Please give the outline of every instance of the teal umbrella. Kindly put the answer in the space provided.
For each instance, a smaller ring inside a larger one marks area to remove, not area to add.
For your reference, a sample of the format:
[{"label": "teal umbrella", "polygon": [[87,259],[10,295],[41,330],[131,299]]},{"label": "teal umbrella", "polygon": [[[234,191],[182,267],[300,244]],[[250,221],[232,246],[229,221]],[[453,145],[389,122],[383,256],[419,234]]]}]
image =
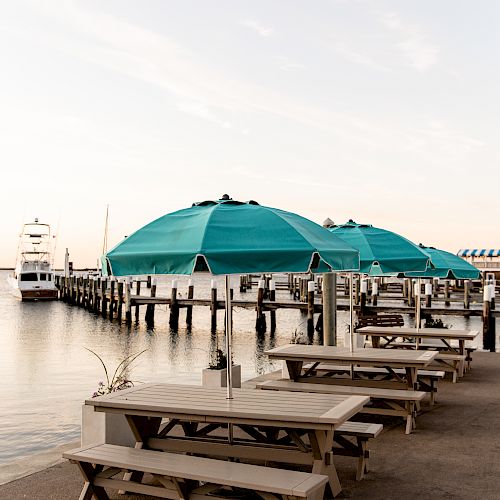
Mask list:
[{"label": "teal umbrella", "polygon": [[408,272],[404,274],[407,277],[455,279],[478,279],[480,276],[480,271],[475,267],[461,258],[449,252],[432,247],[428,247],[420,244],[419,248],[429,255],[433,265],[423,272]]},{"label": "teal umbrella", "polygon": [[[296,214],[260,205],[256,202],[237,202],[224,195],[220,200],[197,203],[188,208],[164,215],[133,233],[106,254],[106,265],[108,273],[118,276],[145,274],[191,274],[195,272],[209,272],[213,275],[226,275],[226,348],[229,367],[231,358],[231,339],[232,325],[229,275],[237,274],[289,272],[324,272],[324,266],[329,271],[359,270],[359,252],[317,224]],[[227,369],[228,398],[232,398],[231,369]]]},{"label": "teal umbrella", "polygon": [[[399,234],[367,224],[359,224],[350,219],[347,223],[329,228],[330,231],[354,248],[358,249],[360,253],[360,273],[367,274],[372,276],[393,275],[413,271],[425,271],[430,263],[430,257],[416,245]],[[353,313],[352,294],[352,273],[349,278],[350,282],[350,343],[352,348]]]},{"label": "teal umbrella", "polygon": [[360,251],[360,273],[376,276],[387,274],[394,274],[418,271],[422,272],[426,270],[430,261],[430,256],[412,242],[396,233],[367,224],[358,224],[351,220],[347,223],[329,228],[332,233],[340,238],[352,247]]},{"label": "teal umbrella", "polygon": [[133,233],[106,254],[107,264],[111,273],[118,276],[144,274],[190,274],[196,271],[206,271],[215,275],[288,272],[294,273],[351,270],[359,270],[359,253],[337,236],[333,237],[328,230],[309,220],[296,214],[273,208],[262,206],[252,201],[243,203],[229,199],[194,203],[192,207],[162,216]]}]

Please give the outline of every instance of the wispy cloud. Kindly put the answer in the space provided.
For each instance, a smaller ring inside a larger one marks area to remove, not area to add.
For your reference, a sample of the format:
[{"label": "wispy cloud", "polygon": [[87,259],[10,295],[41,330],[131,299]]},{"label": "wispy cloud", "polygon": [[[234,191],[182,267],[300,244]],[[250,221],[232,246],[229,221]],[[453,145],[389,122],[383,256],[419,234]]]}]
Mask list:
[{"label": "wispy cloud", "polygon": [[230,121],[222,119],[213,112],[209,107],[202,103],[198,101],[191,101],[187,102],[182,102],[177,106],[179,110],[185,113],[190,114],[194,116],[202,118],[208,121],[227,129],[232,128],[232,125]]},{"label": "wispy cloud", "polygon": [[373,58],[363,53],[357,51],[348,46],[346,43],[341,42],[333,44],[333,50],[338,54],[348,61],[357,64],[373,69],[381,71],[387,71],[390,69],[388,67],[378,62]]},{"label": "wispy cloud", "polygon": [[274,34],[274,29],[259,22],[254,19],[247,19],[243,21],[242,20],[241,24],[246,27],[254,31],[258,34],[263,37],[268,37]]},{"label": "wispy cloud", "polygon": [[[434,163],[453,151],[460,151],[465,137],[457,132],[443,130],[438,133],[421,124],[411,127],[385,116],[383,120],[352,111],[343,112],[314,105],[308,100],[293,98],[281,89],[256,84],[250,80],[242,80],[214,65],[209,65],[194,53],[181,46],[166,36],[137,25],[77,4],[65,4],[65,9],[53,8],[50,3],[42,3],[43,7],[54,18],[58,18],[65,30],[71,30],[71,36],[44,32],[44,36],[30,32],[29,36],[38,37],[58,50],[118,73],[163,88],[177,100],[179,110],[222,127],[231,128],[235,119],[244,113],[255,115],[270,115],[300,123],[305,127],[318,129],[342,141],[348,147],[393,154],[395,150],[402,152],[412,151]],[[375,64],[362,56],[344,49],[361,64]],[[396,29],[403,30],[398,17],[389,17],[387,21]],[[472,138],[467,147],[479,147]],[[413,37],[418,38],[419,31],[410,31]]]},{"label": "wispy cloud", "polygon": [[304,65],[300,63],[295,62],[284,56],[281,56],[277,58],[277,60],[279,69],[283,70],[284,71],[301,71],[306,69],[307,67]]},{"label": "wispy cloud", "polygon": [[425,72],[435,65],[438,61],[439,48],[428,40],[428,38],[419,26],[404,22],[397,13],[391,12],[382,15],[382,23],[391,31],[397,33],[400,38],[400,42],[397,42],[397,46],[412,67],[421,72]]}]

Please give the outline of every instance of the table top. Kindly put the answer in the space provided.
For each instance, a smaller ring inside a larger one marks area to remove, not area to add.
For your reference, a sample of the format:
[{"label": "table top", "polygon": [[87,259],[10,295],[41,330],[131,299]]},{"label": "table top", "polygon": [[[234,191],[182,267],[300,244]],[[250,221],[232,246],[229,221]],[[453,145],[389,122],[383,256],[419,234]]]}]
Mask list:
[{"label": "table top", "polygon": [[352,353],[349,348],[332,346],[289,344],[266,351],[265,352],[270,358],[311,362],[328,362],[333,361],[374,366],[409,367],[413,367],[422,368],[426,366],[439,354],[435,351],[388,349],[366,348],[355,348]]},{"label": "table top", "polygon": [[368,326],[357,329],[357,332],[362,335],[390,336],[424,338],[430,338],[456,340],[474,340],[479,333],[477,330],[465,330],[441,328],[420,328],[417,332],[416,328],[402,327],[390,327]]},{"label": "table top", "polygon": [[94,406],[97,411],[110,411],[129,414],[158,416],[205,422],[251,423],[271,426],[275,423],[288,424],[305,428],[329,428],[342,423],[355,414],[369,401],[369,397],[359,396],[315,394],[293,392],[267,391],[251,389],[233,389],[233,400],[226,399],[226,389],[206,389],[200,386],[148,383],[107,395],[87,400],[85,404]]}]

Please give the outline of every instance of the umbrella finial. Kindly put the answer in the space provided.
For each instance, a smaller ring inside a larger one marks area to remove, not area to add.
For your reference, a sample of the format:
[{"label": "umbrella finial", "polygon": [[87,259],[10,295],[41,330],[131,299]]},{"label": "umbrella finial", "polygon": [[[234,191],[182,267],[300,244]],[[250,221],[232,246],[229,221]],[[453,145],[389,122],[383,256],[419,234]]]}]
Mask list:
[{"label": "umbrella finial", "polygon": [[233,198],[229,198],[231,197],[227,194],[223,194],[221,198],[221,200],[228,201],[226,200],[230,200]]},{"label": "umbrella finial", "polygon": [[330,218],[326,218],[323,223],[323,227],[328,228],[335,227],[335,224]]}]

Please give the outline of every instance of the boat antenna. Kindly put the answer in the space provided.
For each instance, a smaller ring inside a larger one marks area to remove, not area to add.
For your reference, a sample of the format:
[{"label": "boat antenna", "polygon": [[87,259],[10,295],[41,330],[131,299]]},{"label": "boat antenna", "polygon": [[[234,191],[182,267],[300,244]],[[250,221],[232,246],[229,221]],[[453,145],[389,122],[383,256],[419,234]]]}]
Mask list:
[{"label": "boat antenna", "polygon": [[103,244],[102,255],[105,255],[107,252],[108,227],[109,209],[109,203],[106,207],[106,213],[105,224],[104,233]]},{"label": "boat antenna", "polygon": [[60,223],[60,215],[59,215],[56,228],[56,232],[55,235],[52,235],[55,241],[54,242],[54,246],[51,253],[51,258],[52,262],[50,263],[53,268],[55,262],[55,258],[57,246],[58,238]]}]

